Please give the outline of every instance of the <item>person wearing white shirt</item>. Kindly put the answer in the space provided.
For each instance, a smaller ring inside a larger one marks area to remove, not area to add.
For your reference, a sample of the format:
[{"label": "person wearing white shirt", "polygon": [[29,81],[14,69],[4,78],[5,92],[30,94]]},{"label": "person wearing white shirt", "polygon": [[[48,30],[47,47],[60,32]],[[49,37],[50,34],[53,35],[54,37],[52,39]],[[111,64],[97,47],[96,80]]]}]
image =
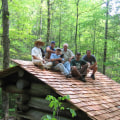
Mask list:
[{"label": "person wearing white shirt", "polygon": [[33,48],[31,53],[32,57],[32,61],[35,65],[39,66],[43,66],[45,62],[45,61],[42,56],[42,53],[40,48],[43,46],[44,46],[44,42],[41,41],[41,39],[37,39],[39,40],[35,41],[35,47]]},{"label": "person wearing white shirt", "polygon": [[71,61],[75,56],[71,50],[69,49],[68,48],[68,44],[66,43],[63,45],[62,54],[64,54],[64,61],[66,62],[67,61],[71,62]]}]

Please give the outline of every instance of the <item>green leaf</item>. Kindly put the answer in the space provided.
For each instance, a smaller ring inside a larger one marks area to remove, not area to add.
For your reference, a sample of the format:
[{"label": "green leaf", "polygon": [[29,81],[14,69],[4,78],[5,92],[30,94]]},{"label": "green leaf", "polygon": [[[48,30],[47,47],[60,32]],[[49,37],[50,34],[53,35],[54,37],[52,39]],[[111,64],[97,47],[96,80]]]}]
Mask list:
[{"label": "green leaf", "polygon": [[47,115],[47,118],[50,120],[52,117],[49,115]]},{"label": "green leaf", "polygon": [[58,120],[56,118],[52,118],[51,120]]},{"label": "green leaf", "polygon": [[60,107],[60,110],[64,110],[65,108],[64,107]]},{"label": "green leaf", "polygon": [[75,118],[76,114],[75,110],[74,110],[70,108],[70,112],[72,115],[73,118],[74,116]]},{"label": "green leaf", "polygon": [[49,106],[51,109],[54,105],[54,101],[51,101],[49,105]]},{"label": "green leaf", "polygon": [[56,111],[53,111],[53,115],[55,118],[56,112]]},{"label": "green leaf", "polygon": [[67,100],[70,100],[70,96],[68,94],[66,97]]},{"label": "green leaf", "polygon": [[46,115],[42,117],[41,120],[51,120],[51,116],[50,115]]},{"label": "green leaf", "polygon": [[62,97],[58,97],[58,100],[61,101],[62,99]]}]

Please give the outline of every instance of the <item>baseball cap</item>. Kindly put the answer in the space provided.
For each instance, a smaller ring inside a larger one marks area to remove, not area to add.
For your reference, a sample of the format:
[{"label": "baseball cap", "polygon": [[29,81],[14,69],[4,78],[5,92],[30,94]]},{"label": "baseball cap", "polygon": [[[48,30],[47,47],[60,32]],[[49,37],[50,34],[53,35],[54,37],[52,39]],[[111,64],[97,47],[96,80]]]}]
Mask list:
[{"label": "baseball cap", "polygon": [[51,41],[51,44],[55,44],[55,41]]},{"label": "baseball cap", "polygon": [[58,47],[57,46],[56,50],[60,51],[62,50]]}]

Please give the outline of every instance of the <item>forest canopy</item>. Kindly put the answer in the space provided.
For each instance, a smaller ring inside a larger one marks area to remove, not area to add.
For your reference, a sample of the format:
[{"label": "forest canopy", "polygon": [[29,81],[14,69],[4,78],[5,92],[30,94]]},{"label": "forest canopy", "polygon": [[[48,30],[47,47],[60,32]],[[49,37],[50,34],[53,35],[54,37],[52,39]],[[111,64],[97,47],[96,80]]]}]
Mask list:
[{"label": "forest canopy", "polygon": [[[34,45],[34,41],[40,38],[45,42],[46,42],[46,46],[49,45],[50,41],[55,41],[57,46],[62,48],[64,43],[68,43],[70,49],[74,52],[81,52],[82,56],[85,54],[87,49],[90,49],[97,59],[99,72],[103,72],[105,68],[106,74],[107,75],[118,82],[120,82],[119,78],[120,76],[120,46],[120,1],[118,0],[61,0],[8,0],[9,14],[9,28],[10,50],[10,58],[15,59],[31,60],[31,50]],[[2,70],[3,52],[3,47],[2,34],[3,30],[1,26],[0,31],[1,38],[0,36],[0,67]],[[2,27],[2,15],[1,8],[0,13],[0,18],[1,18],[0,22]],[[106,20],[108,25],[106,28]],[[2,7],[2,1],[0,4]],[[106,32],[104,32],[107,31],[107,35]],[[12,64],[9,65],[12,66]]]}]

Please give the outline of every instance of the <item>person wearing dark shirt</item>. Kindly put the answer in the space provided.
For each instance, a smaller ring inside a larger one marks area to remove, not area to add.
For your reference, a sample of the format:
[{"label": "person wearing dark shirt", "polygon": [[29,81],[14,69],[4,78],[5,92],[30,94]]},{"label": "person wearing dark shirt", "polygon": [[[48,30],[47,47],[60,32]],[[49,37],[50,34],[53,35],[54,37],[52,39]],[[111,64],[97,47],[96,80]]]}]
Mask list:
[{"label": "person wearing dark shirt", "polygon": [[52,53],[55,53],[55,47],[54,49],[55,45],[55,41],[52,41],[50,46],[47,46],[45,52],[45,59],[49,61],[50,57]]},{"label": "person wearing dark shirt", "polygon": [[89,64],[89,69],[93,70],[93,74],[92,72],[91,77],[94,81],[95,79],[95,75],[94,75],[97,70],[97,63],[96,59],[94,55],[91,55],[91,51],[89,50],[87,50],[86,53],[87,54],[83,56],[83,60],[87,61],[90,65]]},{"label": "person wearing dark shirt", "polygon": [[71,72],[72,76],[77,77],[78,77],[78,79],[84,82],[86,82],[85,77],[87,73],[87,69],[88,65],[87,62],[81,59],[80,60],[81,54],[82,53],[77,53],[76,56],[76,58],[71,61]]}]

